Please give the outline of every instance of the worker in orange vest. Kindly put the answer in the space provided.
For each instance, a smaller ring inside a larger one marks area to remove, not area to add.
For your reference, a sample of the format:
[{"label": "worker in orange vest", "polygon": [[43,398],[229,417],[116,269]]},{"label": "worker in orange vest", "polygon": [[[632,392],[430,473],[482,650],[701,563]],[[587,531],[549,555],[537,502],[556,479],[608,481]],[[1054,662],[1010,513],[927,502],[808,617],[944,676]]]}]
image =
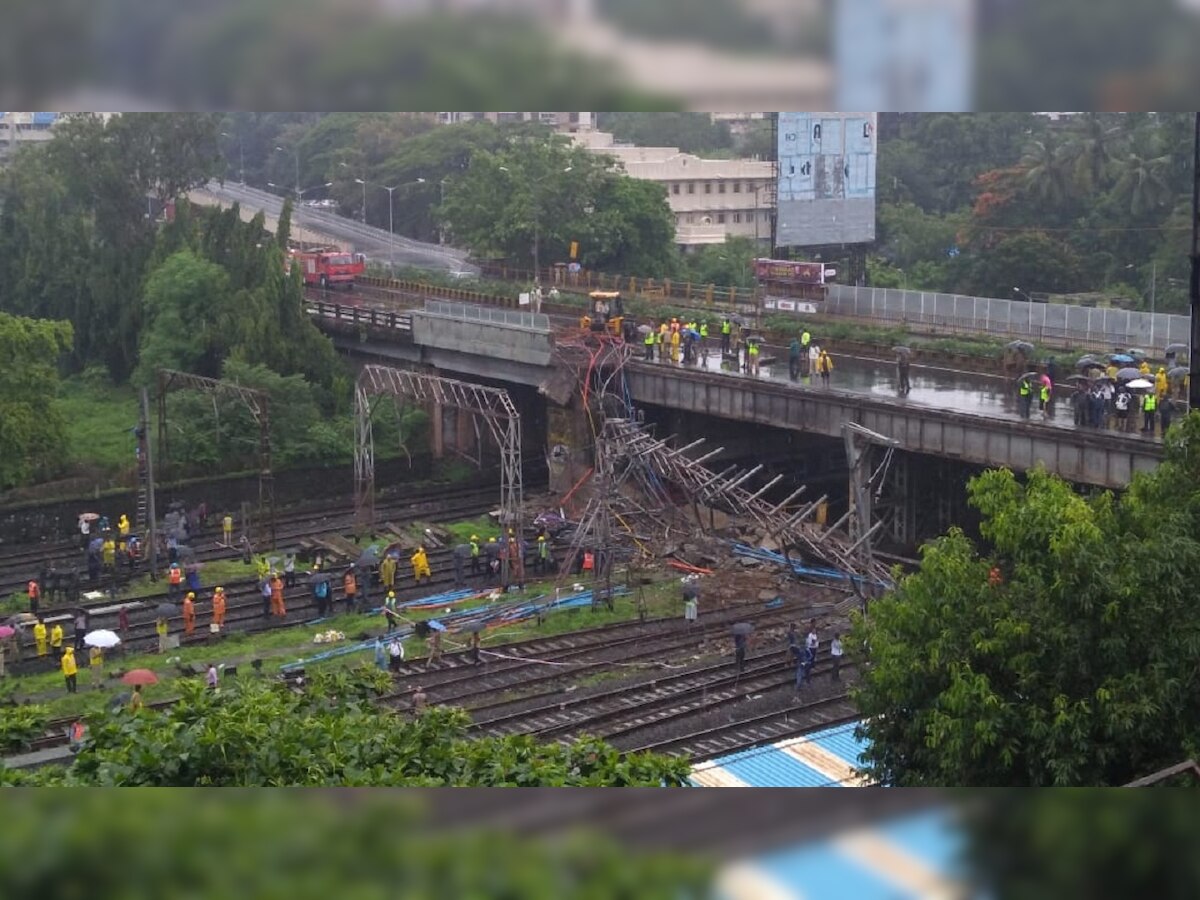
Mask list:
[{"label": "worker in orange vest", "polygon": [[214,591],[212,611],[213,623],[219,628],[223,627],[225,618],[226,606],[226,599],[223,587],[217,586]]},{"label": "worker in orange vest", "polygon": [[351,567],[346,572],[343,578],[343,585],[347,612],[354,612],[356,607],[357,585],[354,569]]},{"label": "worker in orange vest", "polygon": [[286,616],[286,609],[284,603],[284,588],[282,579],[278,573],[274,573],[271,580],[271,614],[281,617]]},{"label": "worker in orange vest", "polygon": [[172,563],[168,572],[168,599],[173,602],[178,598],[181,591],[182,577],[182,571],[177,563]]},{"label": "worker in orange vest", "polygon": [[27,594],[29,602],[30,613],[35,616],[39,614],[40,586],[37,580],[31,579],[27,584]]},{"label": "worker in orange vest", "polygon": [[195,629],[195,608],[194,601],[195,597],[194,593],[190,592],[183,599],[182,609],[185,635],[189,636],[193,634]]}]

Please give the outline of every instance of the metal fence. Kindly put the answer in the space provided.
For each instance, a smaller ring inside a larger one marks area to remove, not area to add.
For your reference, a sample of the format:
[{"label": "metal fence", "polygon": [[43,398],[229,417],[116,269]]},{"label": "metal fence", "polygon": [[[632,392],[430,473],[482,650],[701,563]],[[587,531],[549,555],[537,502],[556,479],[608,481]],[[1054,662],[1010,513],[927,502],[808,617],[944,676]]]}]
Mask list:
[{"label": "metal fence", "polygon": [[954,331],[988,333],[1104,349],[1112,347],[1137,347],[1160,350],[1170,343],[1189,343],[1190,327],[1187,316],[987,298],[920,291],[835,285],[829,285],[824,311],[832,315],[934,326]]},{"label": "metal fence", "polygon": [[477,322],[507,327],[516,327],[547,332],[550,328],[550,321],[548,315],[514,310],[427,299],[424,310],[427,314],[466,321]]}]

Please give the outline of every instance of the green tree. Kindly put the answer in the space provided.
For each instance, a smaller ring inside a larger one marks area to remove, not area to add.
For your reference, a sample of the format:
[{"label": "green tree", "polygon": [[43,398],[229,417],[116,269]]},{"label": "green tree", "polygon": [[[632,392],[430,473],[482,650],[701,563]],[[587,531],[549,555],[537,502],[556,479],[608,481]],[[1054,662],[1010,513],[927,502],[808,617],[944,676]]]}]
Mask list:
[{"label": "green tree", "polygon": [[961,262],[959,285],[963,292],[992,297],[1015,298],[1014,286],[1026,292],[1065,292],[1079,289],[1081,265],[1079,257],[1070,246],[1043,233],[1031,231],[1005,235],[989,247],[982,247],[967,260]]},{"label": "green tree", "polygon": [[724,244],[701,247],[685,256],[682,277],[697,284],[710,284],[722,286],[752,287],[755,282],[753,260],[762,255],[762,248],[750,238],[730,238]]},{"label": "green tree", "polygon": [[684,784],[691,766],[686,759],[645,753],[623,754],[597,740],[581,739],[568,746],[540,743],[529,737],[467,739],[468,715],[455,709],[433,708],[410,721],[373,705],[378,694],[392,683],[384,672],[316,673],[302,693],[280,683],[250,680],[214,695],[201,684],[184,684],[180,701],[161,713],[132,714],[122,710],[89,723],[90,738],[65,775],[66,784],[121,786],[652,786]]},{"label": "green tree", "polygon": [[508,258],[524,266],[531,266],[536,239],[541,266],[567,260],[571,241],[580,242],[580,262],[591,268],[615,270],[623,265],[640,267],[639,274],[654,276],[669,274],[674,265],[673,220],[664,190],[658,185],[635,181],[619,171],[611,158],[589,152],[559,135],[522,135],[497,151],[474,154],[468,169],[448,184],[441,216],[452,235],[478,255]]},{"label": "green tree", "polygon": [[1060,204],[1072,195],[1073,186],[1070,175],[1070,164],[1064,153],[1062,145],[1050,135],[1043,139],[1031,141],[1020,161],[1025,173],[1026,184],[1034,196],[1049,204]]},{"label": "green tree", "polygon": [[[370,900],[426,897],[548,900],[707,900],[712,866],[694,857],[619,844],[596,828],[539,839],[516,833],[503,818],[482,822],[457,805],[461,797],[403,792],[358,792],[349,804],[345,792],[309,791],[129,791],[116,798],[112,792],[74,791],[68,805],[52,792],[9,791],[3,799],[12,819],[0,848],[0,863],[11,896],[123,897],[132,900],[213,900],[238,896],[319,900],[334,896]],[[517,804],[530,798],[512,796]]]},{"label": "green tree", "polygon": [[44,475],[55,471],[65,444],[65,424],[53,403],[59,383],[58,364],[61,355],[70,349],[73,338],[72,326],[67,322],[29,319],[0,312],[0,350],[5,364],[0,369],[0,488],[8,489],[24,482],[36,474]]},{"label": "green tree", "polygon": [[597,124],[601,130],[612,132],[617,140],[641,146],[676,147],[683,152],[697,154],[702,156],[732,149],[735,141],[726,122],[714,122],[710,114],[693,112],[678,113],[646,112],[598,113]]},{"label": "green tree", "polygon": [[229,350],[229,340],[236,331],[228,274],[222,267],[198,256],[190,250],[181,250],[171,256],[149,275],[143,295],[147,323],[142,338],[138,368],[134,375],[134,383],[152,386],[158,368],[176,369],[211,376],[219,371],[221,361]]},{"label": "green tree", "polygon": [[[854,629],[854,645],[864,647],[867,664],[856,697],[869,741],[866,770],[885,783],[906,785],[1003,786],[1118,785],[1196,754],[1200,679],[1193,662],[1200,650],[1200,618],[1194,610],[1192,585],[1200,568],[1200,545],[1189,525],[1197,507],[1194,456],[1200,421],[1194,416],[1172,431],[1167,461],[1158,472],[1135,479],[1133,489],[1118,500],[1109,493],[1081,496],[1062,480],[1034,470],[1023,485],[1008,471],[988,472],[969,483],[970,500],[982,516],[981,533],[992,548],[985,555],[957,530],[924,547],[919,571],[902,579],[893,594],[876,602]],[[989,572],[994,565],[1002,574],[1001,584],[993,584]]]}]

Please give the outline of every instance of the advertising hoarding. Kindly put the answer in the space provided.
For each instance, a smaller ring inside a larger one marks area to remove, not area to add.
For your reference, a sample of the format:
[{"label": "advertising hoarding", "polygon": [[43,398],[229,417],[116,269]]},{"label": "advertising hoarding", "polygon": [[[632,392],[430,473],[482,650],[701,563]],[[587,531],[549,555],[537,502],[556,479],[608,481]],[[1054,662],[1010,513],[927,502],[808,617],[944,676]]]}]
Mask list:
[{"label": "advertising hoarding", "polygon": [[778,117],[778,154],[779,170],[776,245],[781,247],[868,243],[875,239],[875,207],[877,146],[876,113],[779,112]]}]

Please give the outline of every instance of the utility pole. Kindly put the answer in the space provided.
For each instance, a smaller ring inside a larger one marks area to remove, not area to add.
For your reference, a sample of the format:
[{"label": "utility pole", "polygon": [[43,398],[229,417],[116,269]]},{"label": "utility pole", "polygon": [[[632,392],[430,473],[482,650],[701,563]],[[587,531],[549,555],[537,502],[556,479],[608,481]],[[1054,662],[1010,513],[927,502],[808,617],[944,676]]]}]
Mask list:
[{"label": "utility pole", "polygon": [[1192,233],[1190,287],[1190,349],[1189,406],[1192,411],[1200,409],[1200,112],[1196,112],[1194,122],[1192,216]]},{"label": "utility pole", "polygon": [[157,579],[158,565],[154,469],[149,426],[150,418],[148,389],[144,387],[141,390],[141,402],[140,425],[145,436],[145,455],[147,502],[147,522],[148,528],[147,541],[149,548],[149,571],[152,582]]}]

